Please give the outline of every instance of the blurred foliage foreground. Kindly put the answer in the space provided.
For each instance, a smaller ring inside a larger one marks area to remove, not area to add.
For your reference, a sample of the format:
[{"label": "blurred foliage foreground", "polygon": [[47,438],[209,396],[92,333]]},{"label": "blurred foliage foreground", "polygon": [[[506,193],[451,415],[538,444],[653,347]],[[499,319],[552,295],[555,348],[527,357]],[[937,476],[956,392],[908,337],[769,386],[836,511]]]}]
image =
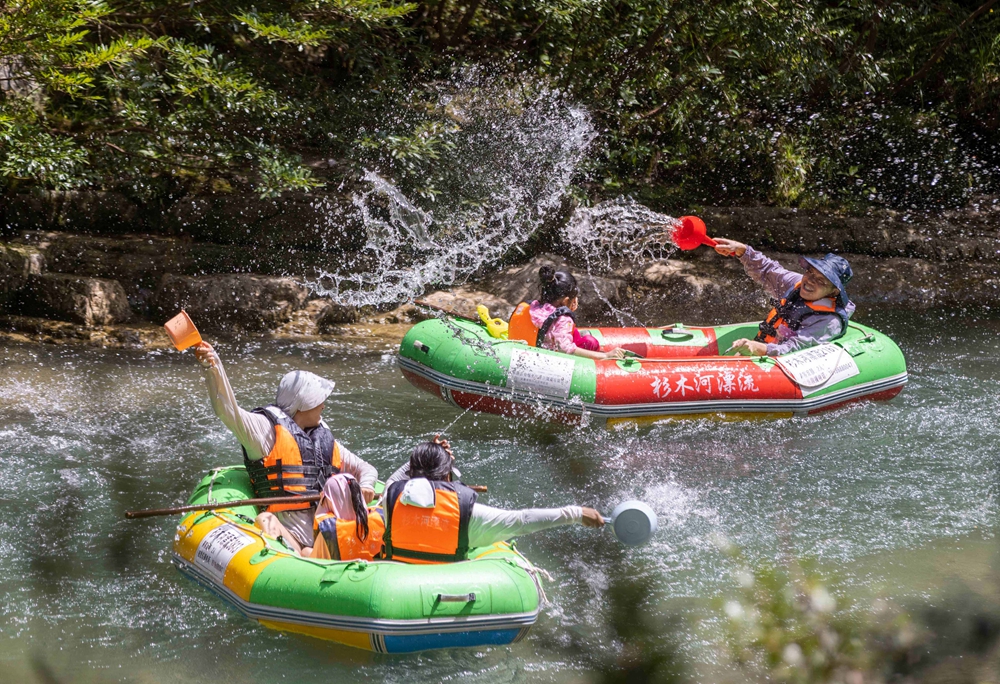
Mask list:
[{"label": "blurred foliage foreground", "polygon": [[[1000,682],[1000,607],[995,600],[958,584],[925,603],[913,603],[905,609],[882,599],[861,606],[844,598],[808,564],[793,563],[784,567],[760,567],[754,571],[745,568],[735,573],[741,595],[718,605],[724,636],[712,649],[715,660],[713,673],[696,675],[678,646],[679,619],[656,608],[652,590],[640,581],[623,579],[611,588],[607,624],[615,638],[618,658],[610,660],[594,657],[595,681],[606,683],[676,683],[700,680],[717,682],[774,682],[784,684],[992,684]],[[746,567],[739,553],[729,550],[738,567]]]},{"label": "blurred foliage foreground", "polygon": [[461,120],[429,107],[421,93],[473,64],[517,91],[526,82],[541,83],[592,113],[598,137],[575,186],[591,199],[630,192],[653,204],[768,202],[792,206],[950,207],[1000,189],[1000,15],[993,0],[825,0],[670,0],[28,0],[0,2],[0,193],[29,188],[120,190],[140,198],[250,189],[264,196],[339,184],[369,168],[399,183],[433,184],[435,158]]}]

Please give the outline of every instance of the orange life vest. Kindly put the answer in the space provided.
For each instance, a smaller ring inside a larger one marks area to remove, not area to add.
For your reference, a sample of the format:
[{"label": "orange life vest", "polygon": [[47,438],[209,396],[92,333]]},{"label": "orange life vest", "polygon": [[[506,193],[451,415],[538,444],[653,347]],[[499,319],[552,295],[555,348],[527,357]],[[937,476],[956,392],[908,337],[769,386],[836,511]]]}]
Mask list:
[{"label": "orange life vest", "polygon": [[536,346],[538,339],[538,329],[534,324],[531,318],[530,311],[530,304],[526,302],[521,302],[514,310],[508,323],[508,340],[520,340],[525,342],[531,346]]},{"label": "orange life vest", "polygon": [[[252,411],[269,418],[274,426],[275,442],[271,450],[262,460],[250,460],[244,448],[244,463],[250,478],[255,498],[265,498],[315,494],[320,493],[327,478],[341,470],[342,462],[339,444],[325,424],[305,431],[276,406],[269,406]],[[268,512],[308,509],[316,504],[308,502],[300,504],[280,504],[267,507]]]},{"label": "orange life vest", "polygon": [[764,321],[760,325],[755,340],[760,342],[771,343],[777,342],[779,338],[778,331],[781,326],[785,326],[794,331],[799,330],[807,318],[816,315],[826,315],[833,314],[840,318],[842,323],[841,336],[847,329],[848,316],[846,310],[836,305],[835,299],[827,298],[816,301],[807,301],[802,298],[800,292],[801,281],[799,281],[779,302],[768,314]]},{"label": "orange life vest", "polygon": [[329,552],[329,557],[336,560],[355,560],[359,559],[371,561],[381,556],[383,549],[383,539],[385,531],[385,524],[382,512],[377,508],[368,512],[368,534],[365,540],[359,539],[356,521],[339,519],[331,513],[317,515],[314,521],[314,532],[317,536],[314,543],[325,543]]},{"label": "orange life vest", "polygon": [[568,316],[575,322],[575,314],[567,307],[557,307],[553,313],[549,315],[540,328],[535,326],[530,313],[531,304],[522,301],[515,309],[508,323],[508,340],[523,340],[531,346],[542,347],[544,339],[552,325],[561,317]]},{"label": "orange life vest", "polygon": [[460,482],[429,481],[435,491],[435,504],[433,508],[425,508],[400,503],[399,498],[408,481],[399,481],[391,484],[386,493],[386,506],[385,558],[389,559],[418,564],[451,562],[465,559],[469,548],[469,522],[477,496],[475,492]]}]

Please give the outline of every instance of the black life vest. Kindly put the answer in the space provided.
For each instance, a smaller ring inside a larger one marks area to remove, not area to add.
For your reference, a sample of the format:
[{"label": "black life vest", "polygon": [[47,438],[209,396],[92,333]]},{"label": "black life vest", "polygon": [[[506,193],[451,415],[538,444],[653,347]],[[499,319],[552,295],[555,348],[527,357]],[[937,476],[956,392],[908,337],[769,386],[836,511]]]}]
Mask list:
[{"label": "black life vest", "polygon": [[386,528],[384,538],[385,558],[412,563],[441,563],[465,560],[469,549],[469,524],[477,495],[473,490],[459,482],[429,481],[435,491],[435,508],[423,508],[400,503],[399,498],[408,481],[398,481],[389,486],[385,496]]},{"label": "black life vest", "polygon": [[536,344],[537,347],[542,347],[544,339],[554,323],[560,318],[567,315],[575,323],[575,316],[573,311],[567,307],[563,306],[555,309],[553,313],[548,316],[539,329]]},{"label": "black life vest", "polygon": [[[332,475],[340,472],[342,464],[339,446],[329,429],[324,425],[303,430],[277,406],[261,407],[252,412],[268,417],[273,426],[275,433],[275,443],[269,454],[256,461],[250,459],[243,448],[244,463],[250,478],[255,498],[264,498],[319,494],[325,481]],[[270,512],[306,509],[315,504],[308,502],[300,504],[282,504],[269,507]]]},{"label": "black life vest", "polygon": [[813,302],[804,300],[800,294],[801,282],[800,280],[769,313],[766,318],[760,325],[755,340],[759,342],[772,343],[778,341],[778,330],[783,324],[793,331],[798,331],[808,319],[820,316],[836,315],[841,320],[841,331],[834,339],[843,335],[847,330],[849,317],[845,309],[834,300],[832,304],[824,304],[825,299]]}]

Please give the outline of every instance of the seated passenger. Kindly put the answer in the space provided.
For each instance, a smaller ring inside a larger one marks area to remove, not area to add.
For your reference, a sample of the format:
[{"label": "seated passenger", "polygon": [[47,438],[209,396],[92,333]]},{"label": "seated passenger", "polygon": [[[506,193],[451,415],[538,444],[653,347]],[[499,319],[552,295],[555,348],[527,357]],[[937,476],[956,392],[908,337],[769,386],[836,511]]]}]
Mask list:
[{"label": "seated passenger", "polygon": [[737,350],[742,349],[755,356],[777,356],[837,339],[847,331],[848,322],[856,307],[848,298],[845,287],[852,277],[853,272],[847,260],[834,254],[828,254],[821,259],[805,257],[799,258],[805,273],[789,271],[773,260],[744,244],[723,238],[716,238],[716,252],[724,256],[734,255],[739,258],[749,276],[763,287],[768,294],[779,302],[762,323],[754,340],[738,339],[732,344]]},{"label": "seated passenger", "polygon": [[464,560],[469,549],[489,546],[497,542],[554,527],[578,523],[599,529],[604,523],[603,517],[595,509],[576,506],[548,509],[501,510],[477,503],[475,491],[452,479],[453,458],[446,440],[418,444],[412,452],[408,466],[409,479],[398,479],[387,486],[384,501],[386,515],[385,558],[410,563],[437,563]]},{"label": "seated passenger", "polygon": [[[206,379],[213,408],[216,414],[237,438],[243,450],[244,462],[251,480],[254,496],[260,498],[318,494],[328,477],[344,471],[358,478],[366,502],[373,499],[377,470],[349,451],[336,439],[320,415],[335,384],[310,372],[298,370],[287,373],[280,382],[274,404],[248,412],[238,406],[234,394],[217,353],[208,343],[202,342],[194,348],[196,359],[208,369]],[[276,538],[280,536],[296,552],[307,556],[313,541],[314,503],[272,505],[254,521],[264,532]]]},{"label": "seated passenger", "polygon": [[521,339],[534,346],[593,359],[623,358],[624,351],[617,348],[601,353],[598,340],[591,335],[583,335],[576,329],[574,312],[578,307],[579,289],[575,278],[570,273],[555,270],[546,264],[539,269],[540,299],[530,303],[522,302],[516,308],[511,317],[508,331],[509,339]]},{"label": "seated passenger", "polygon": [[324,487],[314,520],[314,541],[310,557],[319,559],[348,560],[362,559],[370,561],[381,557],[383,548],[384,523],[381,510],[377,509],[369,511],[357,480],[346,472],[329,477]]}]

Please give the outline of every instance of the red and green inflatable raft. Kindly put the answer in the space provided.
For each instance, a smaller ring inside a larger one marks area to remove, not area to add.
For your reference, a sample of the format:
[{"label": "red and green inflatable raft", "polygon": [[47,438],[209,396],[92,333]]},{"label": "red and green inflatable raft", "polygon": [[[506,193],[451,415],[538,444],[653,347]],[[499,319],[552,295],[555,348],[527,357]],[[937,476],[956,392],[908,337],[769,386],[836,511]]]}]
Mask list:
[{"label": "red and green inflatable raft", "polygon": [[832,342],[775,358],[738,356],[726,352],[736,338],[754,338],[757,323],[710,326],[675,325],[665,328],[600,328],[583,330],[599,339],[602,350],[620,346],[643,358],[593,360],[529,346],[524,342],[492,337],[484,324],[446,316],[417,323],[403,338],[398,357],[399,366],[409,382],[460,408],[507,415],[532,415],[552,421],[576,423],[586,419],[606,420],[609,424],[653,421],[674,417],[782,418],[830,410],[855,401],[892,399],[908,381],[905,360],[898,346],[884,334],[852,321],[845,335]]}]

